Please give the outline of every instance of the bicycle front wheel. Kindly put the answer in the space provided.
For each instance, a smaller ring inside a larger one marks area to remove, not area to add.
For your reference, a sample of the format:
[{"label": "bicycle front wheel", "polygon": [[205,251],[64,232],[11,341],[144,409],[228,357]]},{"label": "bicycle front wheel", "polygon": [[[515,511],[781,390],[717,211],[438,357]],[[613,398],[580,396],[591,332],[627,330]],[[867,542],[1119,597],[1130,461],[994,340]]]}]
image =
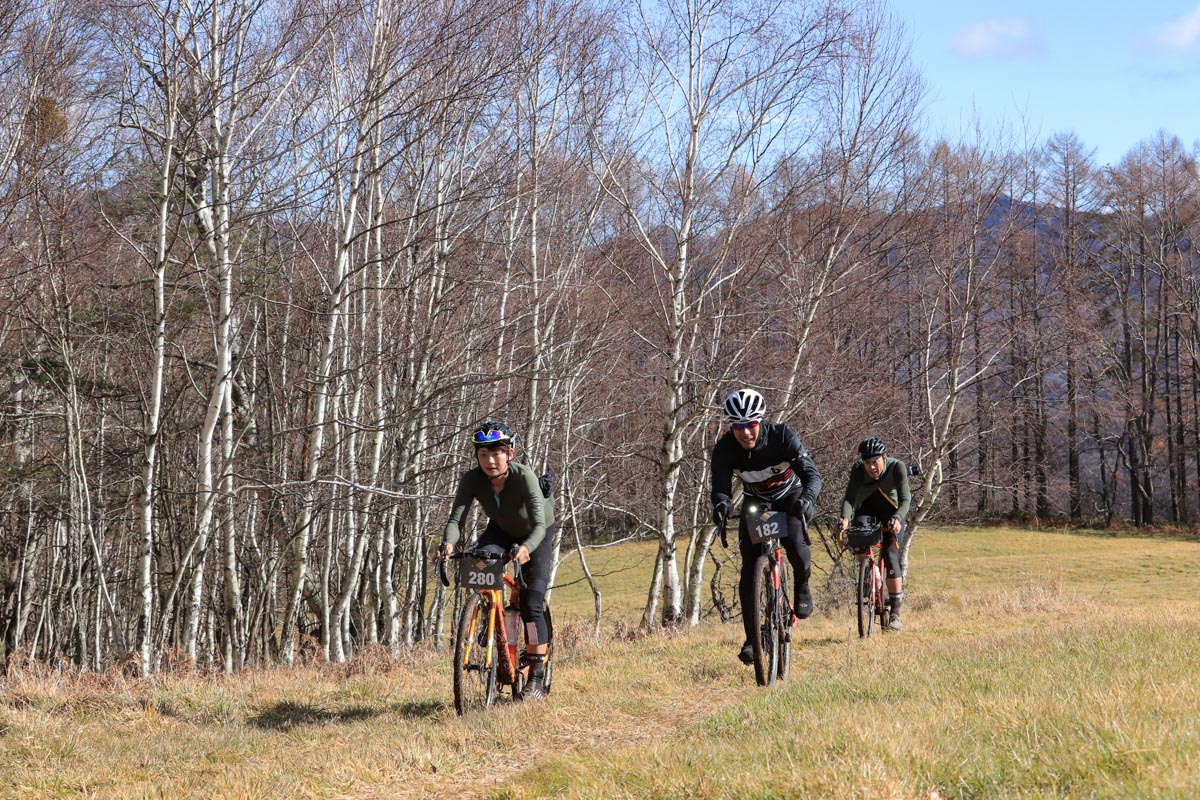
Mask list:
[{"label": "bicycle front wheel", "polygon": [[869,637],[873,633],[874,615],[874,605],[873,562],[871,557],[860,559],[856,585],[856,608],[859,638]]},{"label": "bicycle front wheel", "polygon": [[778,676],[780,647],[780,630],[772,620],[775,613],[776,593],[773,583],[771,562],[768,556],[764,555],[759,557],[755,565],[753,605],[752,612],[757,634],[752,641],[754,664],[757,684],[763,686],[772,686]]},{"label": "bicycle front wheel", "polygon": [[497,673],[499,654],[496,647],[504,645],[494,639],[499,636],[499,625],[491,626],[494,632],[493,637],[489,637],[489,622],[494,610],[489,596],[476,592],[472,592],[464,605],[456,638],[453,684],[456,713],[460,715],[490,708],[495,702],[497,695]]}]

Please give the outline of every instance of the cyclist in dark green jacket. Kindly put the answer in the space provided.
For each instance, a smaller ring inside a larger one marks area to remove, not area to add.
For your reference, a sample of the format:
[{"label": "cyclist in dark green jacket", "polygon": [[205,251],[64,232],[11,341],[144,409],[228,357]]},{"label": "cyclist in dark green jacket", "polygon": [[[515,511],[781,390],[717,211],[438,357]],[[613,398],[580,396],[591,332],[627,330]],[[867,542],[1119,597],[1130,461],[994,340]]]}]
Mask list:
[{"label": "cyclist in dark green jacket", "polygon": [[440,557],[450,556],[462,534],[462,526],[472,503],[477,502],[490,520],[474,546],[500,553],[515,551],[515,560],[521,564],[526,585],[521,591],[520,614],[526,626],[527,656],[530,662],[530,675],[523,694],[525,698],[544,698],[544,661],[548,651],[549,639],[545,616],[545,595],[548,588],[553,556],[554,515],[547,477],[541,479],[528,467],[513,461],[515,434],[506,423],[489,421],[473,432],[477,466],[462,474],[438,553]]},{"label": "cyclist in dark green jacket", "polygon": [[882,542],[887,568],[887,584],[890,608],[890,629],[901,630],[900,609],[904,598],[902,572],[900,562],[900,546],[912,500],[909,482],[909,470],[904,462],[887,456],[886,442],[878,437],[869,437],[860,443],[858,449],[861,460],[852,467],[843,500],[840,527],[842,532],[846,531],[852,519],[863,516],[874,517],[884,533]]}]

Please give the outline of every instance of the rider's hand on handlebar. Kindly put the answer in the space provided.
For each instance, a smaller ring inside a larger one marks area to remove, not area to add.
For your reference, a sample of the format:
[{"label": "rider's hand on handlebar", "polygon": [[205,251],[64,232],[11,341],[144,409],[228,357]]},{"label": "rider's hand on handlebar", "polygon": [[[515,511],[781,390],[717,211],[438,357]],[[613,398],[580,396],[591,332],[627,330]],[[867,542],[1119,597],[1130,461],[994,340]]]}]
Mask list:
[{"label": "rider's hand on handlebar", "polygon": [[813,505],[811,501],[806,498],[800,498],[793,503],[791,509],[792,516],[799,517],[806,521],[812,518],[813,514]]},{"label": "rider's hand on handlebar", "polygon": [[849,518],[842,517],[839,521],[839,531],[843,533],[848,529],[849,525]]},{"label": "rider's hand on handlebar", "polygon": [[515,550],[513,557],[518,563],[524,565],[530,560],[530,554],[528,550],[524,545],[519,545]]},{"label": "rider's hand on handlebar", "polygon": [[721,501],[713,505],[712,515],[713,523],[718,529],[723,529],[727,520],[730,508],[729,502]]},{"label": "rider's hand on handlebar", "polygon": [[723,548],[728,548],[726,525],[730,506],[727,502],[722,501],[715,504],[713,508],[713,523],[718,531]]},{"label": "rider's hand on handlebar", "polygon": [[450,586],[450,581],[447,569],[447,560],[454,548],[452,544],[442,542],[435,548],[431,560],[437,569],[439,582],[446,587]]}]

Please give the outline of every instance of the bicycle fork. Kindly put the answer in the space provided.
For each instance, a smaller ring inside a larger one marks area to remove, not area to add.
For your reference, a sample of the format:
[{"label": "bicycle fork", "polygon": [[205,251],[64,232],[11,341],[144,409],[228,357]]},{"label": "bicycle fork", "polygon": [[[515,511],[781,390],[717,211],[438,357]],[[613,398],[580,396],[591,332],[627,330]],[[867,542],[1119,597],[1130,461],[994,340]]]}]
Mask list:
[{"label": "bicycle fork", "polygon": [[781,555],[781,547],[775,546],[770,555],[773,594],[773,598],[771,615],[780,635],[782,641],[791,641],[790,600],[784,596],[784,588],[782,584]]},{"label": "bicycle fork", "polygon": [[783,596],[783,589],[781,579],[781,573],[779,561],[779,552],[777,548],[771,560],[772,566],[772,584],[773,588],[772,617],[774,617],[774,623],[779,631],[781,640],[790,641],[791,630],[785,618],[785,608],[786,600]]},{"label": "bicycle fork", "polygon": [[872,592],[872,604],[871,613],[879,617],[879,623],[881,632],[886,629],[887,619],[887,611],[886,584],[885,580],[886,570],[882,562],[883,557],[881,551],[878,556],[871,558]]},{"label": "bicycle fork", "polygon": [[879,608],[885,607],[886,601],[886,586],[887,568],[885,565],[885,554],[881,547],[877,556],[874,560],[875,566]]},{"label": "bicycle fork", "polygon": [[873,604],[881,601],[884,587],[881,567],[873,552],[869,551],[859,557],[859,561],[865,561],[868,566],[869,586],[867,591],[863,592],[863,602]]},{"label": "bicycle fork", "polygon": [[[494,645],[495,637],[495,622],[496,614],[492,613],[492,605],[489,601],[487,610],[482,612],[477,610],[471,621],[467,639],[467,643],[463,659],[467,669],[474,671],[489,671],[496,656]],[[472,652],[475,647],[480,646],[477,635],[479,628],[481,614],[486,614],[487,620],[487,634],[484,646],[485,652],[483,664],[474,664],[471,659]]]},{"label": "bicycle fork", "polygon": [[[499,680],[502,684],[514,684],[518,668],[516,623],[506,624],[507,620],[502,618],[503,613],[493,598],[488,601],[486,610],[479,610],[471,622],[464,658],[467,668],[473,671],[489,671],[498,660]],[[475,647],[482,647],[486,650],[482,664],[476,664],[471,661],[471,653]],[[482,643],[477,635],[480,629],[480,619],[481,615],[486,615],[486,636]],[[497,625],[504,640],[503,645],[505,652],[500,652],[498,646]]]}]

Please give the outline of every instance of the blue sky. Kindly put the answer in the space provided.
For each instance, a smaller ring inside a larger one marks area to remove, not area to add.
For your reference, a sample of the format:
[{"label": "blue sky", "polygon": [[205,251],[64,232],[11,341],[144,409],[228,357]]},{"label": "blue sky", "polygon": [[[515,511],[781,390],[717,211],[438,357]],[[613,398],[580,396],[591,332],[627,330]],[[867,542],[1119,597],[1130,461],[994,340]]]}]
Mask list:
[{"label": "blue sky", "polygon": [[911,40],[912,57],[926,84],[925,131],[931,137],[942,135],[952,140],[973,139],[976,119],[991,140],[1004,130],[1018,141],[1043,142],[1054,132],[1073,131],[1086,146],[1093,149],[1098,164],[1114,164],[1137,143],[1150,137],[1160,128],[1179,137],[1189,150],[1200,140],[1200,0],[1009,0],[1005,2],[953,2],[949,0],[887,0]]}]

